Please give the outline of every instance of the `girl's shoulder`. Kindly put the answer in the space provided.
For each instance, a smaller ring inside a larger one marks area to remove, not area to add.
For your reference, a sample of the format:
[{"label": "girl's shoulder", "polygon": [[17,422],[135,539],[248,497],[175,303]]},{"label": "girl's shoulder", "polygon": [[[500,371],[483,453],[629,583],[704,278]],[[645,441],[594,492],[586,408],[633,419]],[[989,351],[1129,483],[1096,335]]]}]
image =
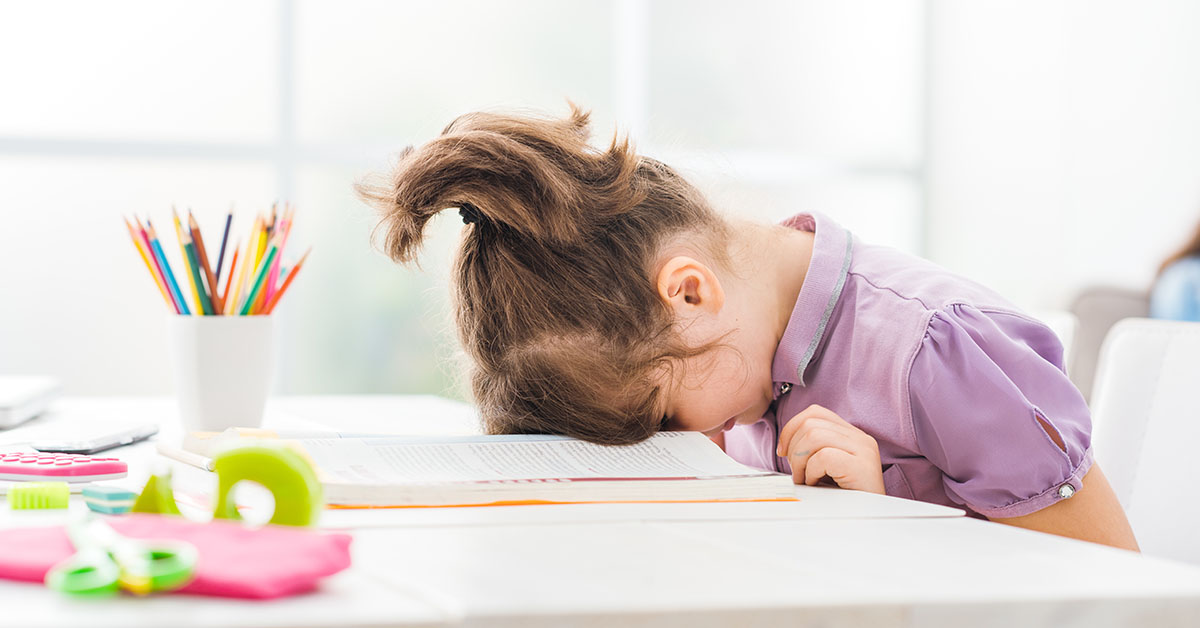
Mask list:
[{"label": "girl's shoulder", "polygon": [[969,278],[949,270],[929,260],[888,247],[856,243],[849,271],[851,277],[859,284],[858,289],[891,294],[895,300],[907,301],[925,310],[929,316],[937,312],[946,312],[957,306],[968,306],[975,309],[1024,316],[1020,309],[995,291]]}]

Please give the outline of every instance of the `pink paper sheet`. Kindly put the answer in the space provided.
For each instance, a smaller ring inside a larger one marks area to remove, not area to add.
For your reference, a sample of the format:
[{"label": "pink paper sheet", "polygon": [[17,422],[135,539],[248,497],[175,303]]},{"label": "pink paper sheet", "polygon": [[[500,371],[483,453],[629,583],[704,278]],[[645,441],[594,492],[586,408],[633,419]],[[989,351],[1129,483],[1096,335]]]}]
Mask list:
[{"label": "pink paper sheet", "polygon": [[[198,552],[195,580],[178,591],[193,594],[255,599],[269,599],[308,591],[315,588],[319,579],[341,571],[350,565],[349,546],[352,538],[345,534],[324,534],[301,528],[270,525],[253,530],[238,522],[218,520],[207,523],[193,522],[177,516],[140,514],[106,518],[106,522],[122,535],[135,538],[180,540],[192,543]],[[0,579],[42,582],[50,567],[75,553],[63,526],[1,530],[0,535]]]}]

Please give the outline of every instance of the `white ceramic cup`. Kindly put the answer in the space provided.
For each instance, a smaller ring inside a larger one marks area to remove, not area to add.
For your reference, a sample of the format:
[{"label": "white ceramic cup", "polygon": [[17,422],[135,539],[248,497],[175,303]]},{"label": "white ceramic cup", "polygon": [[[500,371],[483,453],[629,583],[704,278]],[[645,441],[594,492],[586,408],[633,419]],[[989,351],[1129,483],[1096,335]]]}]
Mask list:
[{"label": "white ceramic cup", "polygon": [[257,427],[261,425],[273,374],[273,319],[270,315],[248,316],[227,316],[171,315],[168,321],[168,339],[172,356],[177,396],[184,428],[189,431],[220,431],[230,427]]}]

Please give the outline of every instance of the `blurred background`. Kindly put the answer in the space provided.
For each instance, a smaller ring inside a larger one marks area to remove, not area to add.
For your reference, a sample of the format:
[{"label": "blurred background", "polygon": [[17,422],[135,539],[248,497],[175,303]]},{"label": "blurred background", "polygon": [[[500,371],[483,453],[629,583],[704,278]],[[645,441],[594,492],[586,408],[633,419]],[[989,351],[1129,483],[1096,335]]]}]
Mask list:
[{"label": "blurred background", "polygon": [[462,398],[446,286],[447,262],[462,222],[450,211],[435,223],[419,270],[395,266],[369,244],[375,217],[352,194],[353,181],[384,168],[402,146],[427,142],[457,115],[473,110],[530,108],[562,116],[568,98],[593,112],[596,145],[607,145],[615,132],[630,134],[640,151],[680,168],[728,214],[773,221],[800,211],[823,211],[868,241],[896,246],[984,283],[1033,312],[1067,309],[1080,292],[1096,284],[1146,291],[1162,258],[1181,245],[1200,218],[1200,5],[1186,0],[1097,1],[857,0],[836,2],[635,0],[239,1],[0,2],[0,374],[53,374],[76,395],[167,394],[172,388],[165,353],[166,307],[127,237],[121,215],[149,216],[168,234],[171,204],[194,211],[209,239],[217,239],[231,205],[236,235],[277,198],[298,207],[292,252],[310,244],[315,251],[277,311],[280,345],[276,392],[284,394],[427,392]]}]

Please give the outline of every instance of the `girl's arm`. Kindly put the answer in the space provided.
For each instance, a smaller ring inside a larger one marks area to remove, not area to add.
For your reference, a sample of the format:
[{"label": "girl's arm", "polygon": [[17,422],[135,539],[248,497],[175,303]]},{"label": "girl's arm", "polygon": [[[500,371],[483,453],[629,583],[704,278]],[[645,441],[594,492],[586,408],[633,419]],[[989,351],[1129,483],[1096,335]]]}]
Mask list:
[{"label": "girl's arm", "polygon": [[991,520],[1019,527],[1135,551],[1139,551],[1135,537],[1124,513],[1111,487],[1098,465],[1094,463],[1081,480],[1082,487],[1075,495],[1031,514],[1010,518],[996,518]]}]

